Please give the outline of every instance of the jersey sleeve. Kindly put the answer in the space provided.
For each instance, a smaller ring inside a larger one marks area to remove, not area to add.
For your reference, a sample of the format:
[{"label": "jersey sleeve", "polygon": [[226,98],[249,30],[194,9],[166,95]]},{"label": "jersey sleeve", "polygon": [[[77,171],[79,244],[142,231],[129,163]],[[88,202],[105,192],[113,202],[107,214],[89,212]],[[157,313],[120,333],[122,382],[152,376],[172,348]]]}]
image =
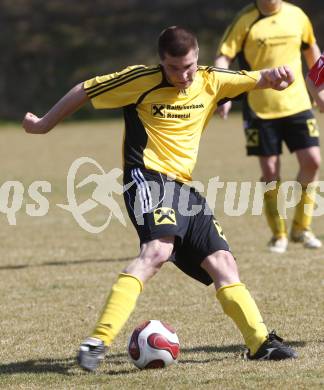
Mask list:
[{"label": "jersey sleeve", "polygon": [[260,71],[242,71],[238,72],[230,71],[215,71],[216,91],[217,91],[216,98],[217,101],[226,100],[231,99],[243,93],[254,89],[260,77]]},{"label": "jersey sleeve", "polygon": [[307,15],[302,12],[302,27],[303,25],[302,34],[302,44],[304,49],[308,48],[308,47],[313,45],[316,41],[315,35],[314,34],[313,27]]},{"label": "jersey sleeve", "polygon": [[131,66],[119,72],[114,73],[101,76],[97,76],[84,82],[83,86],[94,107],[98,109],[109,108],[119,108],[124,107],[130,104],[136,103],[141,94],[149,87],[149,80],[144,76],[148,76],[155,72],[148,68],[149,67],[138,65],[140,66]]},{"label": "jersey sleeve", "polygon": [[234,59],[238,53],[244,50],[244,43],[250,30],[254,23],[258,20],[259,16],[259,11],[254,3],[246,6],[237,14],[232,22],[226,30],[222,38],[217,51],[217,56],[221,55],[225,55],[231,59]]},{"label": "jersey sleeve", "polygon": [[228,27],[223,36],[217,50],[217,55],[224,55],[230,58],[230,59],[234,59],[237,54],[241,51],[242,47],[246,34],[246,27],[244,23],[239,19],[235,21]]}]

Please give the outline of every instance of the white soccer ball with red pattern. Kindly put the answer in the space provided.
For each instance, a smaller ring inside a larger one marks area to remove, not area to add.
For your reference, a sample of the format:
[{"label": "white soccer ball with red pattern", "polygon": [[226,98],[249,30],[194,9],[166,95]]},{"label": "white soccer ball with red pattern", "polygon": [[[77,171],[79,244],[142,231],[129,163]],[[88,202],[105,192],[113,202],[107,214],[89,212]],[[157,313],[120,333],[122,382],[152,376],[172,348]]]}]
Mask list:
[{"label": "white soccer ball with red pattern", "polygon": [[143,323],[135,328],[128,342],[128,354],[131,361],[140,369],[151,368],[162,368],[170,365],[176,362],[180,352],[180,346],[178,337],[174,329],[169,325],[158,320],[151,320]]}]

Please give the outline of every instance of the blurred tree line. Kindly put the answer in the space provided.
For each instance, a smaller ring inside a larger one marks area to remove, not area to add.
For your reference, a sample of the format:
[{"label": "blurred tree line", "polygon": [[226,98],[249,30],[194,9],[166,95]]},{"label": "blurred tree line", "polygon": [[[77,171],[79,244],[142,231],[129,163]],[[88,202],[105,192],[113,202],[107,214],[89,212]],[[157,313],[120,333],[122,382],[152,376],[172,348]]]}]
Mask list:
[{"label": "blurred tree line", "polygon": [[[103,74],[118,70],[130,64],[153,64],[158,62],[156,51],[156,42],[159,32],[165,27],[176,24],[190,27],[197,35],[200,45],[200,64],[212,64],[219,39],[236,12],[246,5],[250,1],[228,0],[64,0],[0,0],[0,23],[1,27],[0,42],[0,120],[20,120],[25,112],[30,110],[41,116],[59,98],[77,83],[98,74]],[[301,6],[312,20],[321,49],[324,45],[324,0],[312,0],[310,1],[292,1],[297,5]],[[81,118],[100,114],[88,108],[76,114]]]}]

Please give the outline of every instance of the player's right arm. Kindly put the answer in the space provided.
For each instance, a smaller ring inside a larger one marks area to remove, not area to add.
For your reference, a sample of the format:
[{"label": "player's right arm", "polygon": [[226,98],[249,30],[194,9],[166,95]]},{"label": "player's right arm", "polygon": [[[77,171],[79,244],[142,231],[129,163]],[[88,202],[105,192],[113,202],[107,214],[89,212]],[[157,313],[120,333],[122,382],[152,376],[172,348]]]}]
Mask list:
[{"label": "player's right arm", "polygon": [[321,53],[319,47],[315,42],[314,44],[309,46],[307,49],[303,50],[303,53],[308,69],[311,69],[321,55]]},{"label": "player's right arm", "polygon": [[306,78],[306,84],[309,91],[316,103],[320,111],[320,112],[324,112],[324,83],[318,86],[315,85],[312,79],[308,76]]},{"label": "player's right arm", "polygon": [[88,96],[85,92],[83,87],[83,83],[80,83],[73,88],[56,103],[43,117],[39,117],[33,114],[34,113],[27,112],[23,120],[22,125],[27,133],[41,134],[49,132],[53,128],[61,121],[65,118],[69,116],[85,104],[89,100]]},{"label": "player's right arm", "polygon": [[95,109],[104,108],[120,108],[136,102],[143,93],[161,82],[162,74],[160,66],[153,66],[149,67],[142,65],[128,66],[122,71],[95,77],[77,85],[73,88],[48,111],[46,115],[40,118],[30,112],[26,114],[22,123],[23,128],[29,133],[43,134],[49,131],[65,118],[69,116],[85,104],[89,99]]}]

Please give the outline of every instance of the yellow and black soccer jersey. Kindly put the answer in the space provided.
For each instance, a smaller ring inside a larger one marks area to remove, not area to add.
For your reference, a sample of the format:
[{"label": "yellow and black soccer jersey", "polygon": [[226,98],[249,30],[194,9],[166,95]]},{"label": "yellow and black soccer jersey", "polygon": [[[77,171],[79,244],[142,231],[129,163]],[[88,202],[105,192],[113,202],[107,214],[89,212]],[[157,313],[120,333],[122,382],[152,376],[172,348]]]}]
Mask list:
[{"label": "yellow and black soccer jersey", "polygon": [[237,56],[242,69],[253,70],[276,67],[282,65],[289,65],[295,76],[295,82],[288,88],[281,92],[270,89],[253,91],[248,94],[248,105],[260,118],[267,119],[284,117],[312,108],[306,88],[302,71],[301,50],[315,44],[315,39],[312,26],[308,18],[301,9],[284,1],[279,11],[269,16],[262,15],[256,5],[252,4],[243,9],[237,16],[225,32],[218,49],[218,53],[233,59]]},{"label": "yellow and black soccer jersey", "polygon": [[169,175],[183,182],[190,181],[192,171],[196,162],[200,138],[202,133],[220,100],[232,98],[254,88],[260,76],[259,72],[236,72],[210,67],[199,66],[193,82],[189,88],[181,91],[169,84],[164,74],[162,66],[150,66],[139,65],[126,68],[120,72],[93,78],[84,82],[84,88],[92,103],[95,108],[124,108],[125,131],[123,151],[125,168],[142,167]]}]

